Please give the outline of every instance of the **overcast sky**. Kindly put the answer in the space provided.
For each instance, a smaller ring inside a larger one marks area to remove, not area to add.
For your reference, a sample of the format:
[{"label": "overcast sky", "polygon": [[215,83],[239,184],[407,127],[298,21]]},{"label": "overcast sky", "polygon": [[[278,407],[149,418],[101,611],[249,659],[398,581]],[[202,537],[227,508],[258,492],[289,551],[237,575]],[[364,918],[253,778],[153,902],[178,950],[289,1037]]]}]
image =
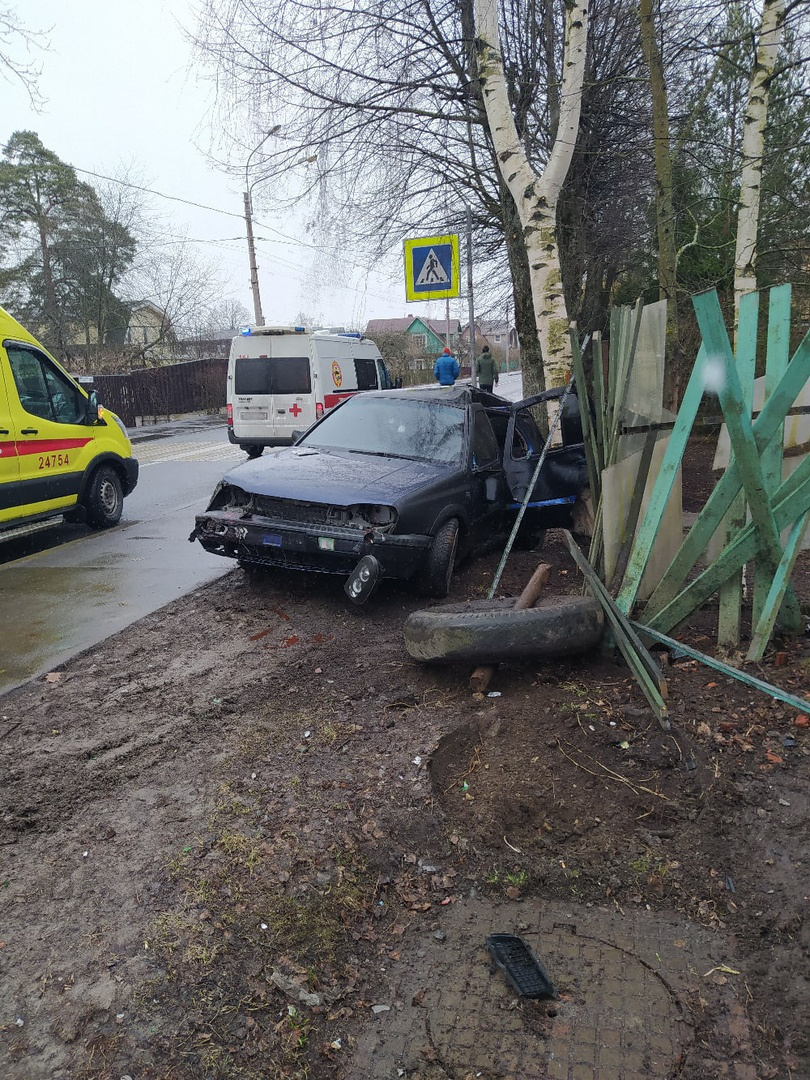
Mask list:
[{"label": "overcast sky", "polygon": [[[194,238],[198,253],[219,268],[226,297],[238,299],[253,312],[240,182],[225,175],[207,160],[205,151],[211,143],[208,122],[213,104],[209,85],[196,77],[190,66],[191,50],[180,28],[194,29],[193,3],[184,0],[16,0],[17,13],[29,29],[46,31],[51,47],[39,57],[43,70],[39,85],[45,103],[39,112],[33,110],[25,90],[16,82],[0,82],[0,142],[5,143],[14,130],[34,130],[47,148],[76,168],[107,175],[129,171],[140,185],[211,208],[206,210],[152,196],[171,236]],[[262,304],[266,323],[290,324],[301,312],[322,318],[325,323],[363,328],[369,318],[425,313],[442,317],[444,304],[406,305],[400,255],[394,253],[385,273],[362,274],[350,264],[362,263],[362,253],[347,252],[347,263],[341,266],[313,249],[306,236],[264,203],[256,208],[257,253]],[[455,300],[450,314],[464,316]]]}]

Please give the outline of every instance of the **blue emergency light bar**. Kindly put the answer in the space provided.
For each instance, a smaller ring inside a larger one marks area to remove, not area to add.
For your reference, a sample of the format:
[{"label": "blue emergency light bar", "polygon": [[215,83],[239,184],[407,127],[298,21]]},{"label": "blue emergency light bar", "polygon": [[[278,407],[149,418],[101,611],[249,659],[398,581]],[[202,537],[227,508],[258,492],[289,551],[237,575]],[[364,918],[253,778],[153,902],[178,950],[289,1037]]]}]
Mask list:
[{"label": "blue emergency light bar", "polygon": [[243,336],[251,336],[252,331],[250,326],[244,326],[240,328],[240,334]]}]

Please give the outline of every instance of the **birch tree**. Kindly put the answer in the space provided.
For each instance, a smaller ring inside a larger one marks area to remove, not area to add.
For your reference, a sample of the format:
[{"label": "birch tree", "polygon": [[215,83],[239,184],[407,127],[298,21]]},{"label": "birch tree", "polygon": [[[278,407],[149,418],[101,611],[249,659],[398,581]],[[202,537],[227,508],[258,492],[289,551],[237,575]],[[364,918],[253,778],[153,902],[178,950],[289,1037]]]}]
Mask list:
[{"label": "birch tree", "polygon": [[738,324],[739,305],[742,295],[757,288],[756,265],[766,123],[771,82],[773,78],[785,23],[785,0],[764,0],[757,52],[749,87],[743,131],[741,174],[734,271],[735,330]]},{"label": "birch tree", "polygon": [[[552,387],[565,385],[572,362],[569,334],[569,319],[564,295],[557,232],[557,209],[561,191],[572,160],[579,126],[586,56],[588,16],[588,0],[565,0],[566,17],[563,70],[559,96],[559,119],[552,149],[542,174],[538,175],[530,163],[519,138],[510,104],[500,44],[497,0],[474,0],[478,65],[485,110],[499,168],[517,208],[529,262],[531,288],[546,385]],[[536,392],[539,387],[531,384],[524,387],[528,395]]]},{"label": "birch tree", "polygon": [[[0,78],[8,82],[18,80],[24,87],[34,108],[39,109],[43,102],[38,86],[38,81],[41,74],[41,65],[32,59],[32,54],[48,49],[47,36],[39,31],[31,30],[21,21],[13,7],[0,3]],[[21,55],[21,46],[26,56]]]},{"label": "birch tree", "polygon": [[[214,130],[233,135],[234,171],[244,177],[244,161],[258,144],[251,166],[257,206],[268,192],[268,211],[279,212],[284,197],[299,195],[311,207],[321,235],[338,239],[342,249],[372,260],[400,245],[403,236],[463,230],[465,205],[471,208],[479,305],[500,312],[508,299],[507,265],[524,369],[530,372],[527,385],[540,386],[543,377],[523,230],[512,196],[498,170],[479,83],[472,0],[358,0],[347,7],[336,0],[321,0],[316,19],[309,0],[204,0],[197,36],[200,57],[215,76],[219,112]],[[580,126],[585,137],[568,174],[557,216],[559,252],[568,313],[590,329],[601,327],[614,282],[643,265],[652,177],[647,148],[643,61],[633,0],[590,0],[588,65]],[[501,48],[518,137],[531,164],[540,172],[548,162],[559,120],[566,8],[552,0],[511,0],[502,7]],[[315,160],[294,182],[300,165]]]}]

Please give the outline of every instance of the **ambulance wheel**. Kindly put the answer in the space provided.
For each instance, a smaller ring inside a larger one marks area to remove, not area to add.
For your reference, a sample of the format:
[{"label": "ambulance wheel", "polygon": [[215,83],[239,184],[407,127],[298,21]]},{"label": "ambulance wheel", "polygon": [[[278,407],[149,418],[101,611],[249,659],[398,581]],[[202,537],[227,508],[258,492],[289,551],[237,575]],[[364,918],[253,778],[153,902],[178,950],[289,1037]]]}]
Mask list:
[{"label": "ambulance wheel", "polygon": [[95,528],[105,528],[117,524],[121,518],[123,506],[123,493],[120,479],[115,469],[109,466],[100,466],[92,476],[89,483],[85,500],[88,523]]},{"label": "ambulance wheel", "polygon": [[263,455],[263,446],[256,444],[246,444],[242,447],[250,460],[255,459]]},{"label": "ambulance wheel", "polygon": [[459,519],[451,518],[442,525],[433,540],[429,549],[425,566],[420,575],[418,582],[419,591],[422,595],[435,598],[443,598],[448,595],[454,566],[459,536]]}]

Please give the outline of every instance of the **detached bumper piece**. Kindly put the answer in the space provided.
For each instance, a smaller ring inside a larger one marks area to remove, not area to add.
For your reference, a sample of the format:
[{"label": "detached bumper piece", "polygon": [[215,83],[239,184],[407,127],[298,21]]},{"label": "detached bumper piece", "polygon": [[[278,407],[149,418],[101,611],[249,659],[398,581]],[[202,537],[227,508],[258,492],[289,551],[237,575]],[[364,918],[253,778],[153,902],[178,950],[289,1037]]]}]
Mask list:
[{"label": "detached bumper piece", "polygon": [[521,997],[537,999],[556,998],[556,991],[548,975],[527,944],[519,937],[509,934],[494,934],[487,937],[486,942],[495,963],[504,973],[514,988]]}]

